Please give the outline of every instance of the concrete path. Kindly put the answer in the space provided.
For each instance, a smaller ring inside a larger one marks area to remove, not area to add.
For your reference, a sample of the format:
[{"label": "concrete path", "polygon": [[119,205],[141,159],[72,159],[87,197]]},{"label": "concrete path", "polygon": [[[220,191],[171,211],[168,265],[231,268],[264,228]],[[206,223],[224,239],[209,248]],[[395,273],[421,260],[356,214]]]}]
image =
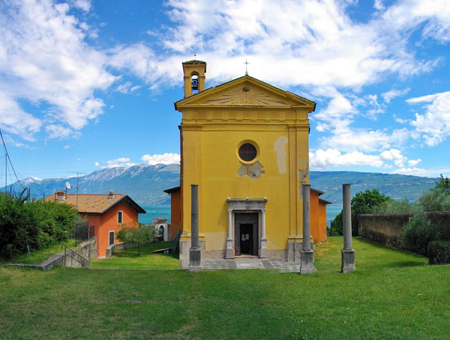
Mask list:
[{"label": "concrete path", "polygon": [[[288,262],[280,260],[267,259],[253,258],[242,258],[238,258],[226,260],[227,259],[201,259],[201,270],[212,270],[235,269],[275,269],[281,272],[300,272],[300,263]],[[188,269],[189,261],[183,261],[182,266],[183,269]]]}]

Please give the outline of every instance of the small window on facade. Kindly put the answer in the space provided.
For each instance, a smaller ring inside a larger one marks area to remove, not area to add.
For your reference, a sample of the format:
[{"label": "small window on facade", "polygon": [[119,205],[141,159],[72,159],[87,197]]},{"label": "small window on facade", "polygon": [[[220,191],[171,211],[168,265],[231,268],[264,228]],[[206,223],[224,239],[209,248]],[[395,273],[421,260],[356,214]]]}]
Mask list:
[{"label": "small window on facade", "polygon": [[243,161],[248,162],[249,162],[255,159],[257,155],[257,150],[255,146],[249,143],[245,143],[239,147],[239,156]]},{"label": "small window on facade", "polygon": [[122,224],[123,222],[123,213],[124,212],[120,211],[118,213],[118,224]]}]

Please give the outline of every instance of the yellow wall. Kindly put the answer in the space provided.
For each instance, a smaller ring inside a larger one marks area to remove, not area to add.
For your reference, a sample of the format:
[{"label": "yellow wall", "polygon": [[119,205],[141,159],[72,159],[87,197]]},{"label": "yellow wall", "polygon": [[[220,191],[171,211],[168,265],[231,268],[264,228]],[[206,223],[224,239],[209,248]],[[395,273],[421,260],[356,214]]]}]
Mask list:
[{"label": "yellow wall", "polygon": [[[227,109],[226,116],[241,115],[242,121],[222,122],[212,120],[201,122],[185,119],[182,124],[183,156],[183,211],[191,212],[190,189],[191,184],[199,184],[199,221],[200,235],[205,237],[207,251],[225,249],[228,226],[227,197],[236,198],[267,198],[266,211],[266,232],[268,249],[286,249],[288,237],[301,242],[302,230],[302,200],[299,196],[300,181],[298,177],[298,171],[307,169],[308,159],[308,123],[305,112],[289,112],[290,115],[301,117],[301,124],[289,124],[280,121],[270,122],[271,115],[280,116],[279,112],[265,111],[261,108],[250,112],[235,112],[231,109]],[[243,163],[239,159],[237,152],[239,146],[244,141],[251,141],[260,149],[256,159],[263,167],[264,174],[259,178],[239,177],[238,172]],[[183,214],[184,237],[190,234],[191,214]],[[208,116],[209,112],[196,111],[192,113],[188,112],[187,116]],[[308,173],[303,182],[309,183]],[[224,113],[216,112],[216,119]],[[258,116],[265,118],[258,120]]]},{"label": "yellow wall", "polygon": [[[289,242],[302,242],[303,201],[301,195],[301,183],[309,183],[309,125],[308,114],[314,110],[315,103],[291,93],[283,91],[249,76],[245,76],[229,82],[192,95],[186,87],[190,84],[187,80],[198,66],[198,75],[206,70],[206,63],[190,61],[185,66],[185,99],[175,103],[176,109],[182,113],[181,136],[181,165],[182,225],[183,229],[182,240],[189,240],[191,221],[191,184],[199,184],[199,222],[200,240],[205,241],[206,251],[219,251],[225,249],[228,230],[228,207],[227,198],[242,199],[258,199],[267,198],[265,219],[266,225],[267,249],[272,250],[286,250]],[[238,155],[238,148],[245,142],[249,142],[257,146],[258,152],[256,159],[248,163],[241,161]],[[260,162],[264,173],[258,178],[237,175],[241,167],[255,163]]]}]

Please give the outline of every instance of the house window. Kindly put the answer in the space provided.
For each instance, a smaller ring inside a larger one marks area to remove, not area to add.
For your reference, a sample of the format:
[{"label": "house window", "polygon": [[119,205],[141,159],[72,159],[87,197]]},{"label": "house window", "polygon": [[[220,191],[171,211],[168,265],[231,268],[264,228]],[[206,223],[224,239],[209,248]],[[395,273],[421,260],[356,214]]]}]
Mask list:
[{"label": "house window", "polygon": [[118,224],[122,224],[123,222],[123,213],[122,211],[118,211],[118,217],[117,221],[118,219]]},{"label": "house window", "polygon": [[116,242],[114,242],[115,238],[115,231],[109,231],[109,246],[110,246]]},{"label": "house window", "polygon": [[257,155],[257,151],[256,147],[252,144],[248,143],[243,143],[239,148],[238,154],[242,161],[249,162],[255,159]]}]

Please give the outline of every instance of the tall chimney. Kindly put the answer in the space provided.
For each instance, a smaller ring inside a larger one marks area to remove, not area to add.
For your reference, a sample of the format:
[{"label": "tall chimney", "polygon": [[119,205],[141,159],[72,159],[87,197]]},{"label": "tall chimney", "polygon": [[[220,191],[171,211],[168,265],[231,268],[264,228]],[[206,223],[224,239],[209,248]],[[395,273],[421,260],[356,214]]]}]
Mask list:
[{"label": "tall chimney", "polygon": [[61,191],[57,191],[56,196],[56,200],[59,201],[65,201],[66,197],[66,195],[65,191],[59,190]]}]

